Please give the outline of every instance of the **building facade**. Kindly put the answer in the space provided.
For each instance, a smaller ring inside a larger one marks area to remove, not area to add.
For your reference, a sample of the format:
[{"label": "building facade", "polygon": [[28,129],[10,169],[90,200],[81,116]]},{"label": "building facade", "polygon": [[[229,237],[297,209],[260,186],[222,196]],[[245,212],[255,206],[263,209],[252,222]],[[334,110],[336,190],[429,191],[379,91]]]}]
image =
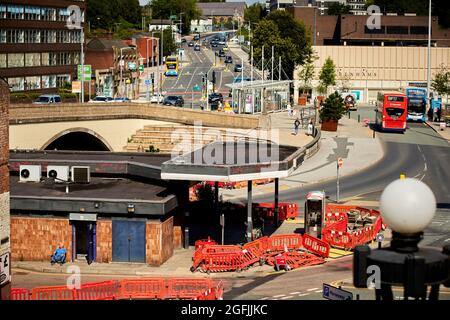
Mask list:
[{"label": "building facade", "polygon": [[9,182],[9,171],[8,167],[9,151],[9,96],[9,89],[7,83],[0,78],[0,300],[9,300],[10,282],[10,237]]},{"label": "building facade", "polygon": [[227,20],[234,20],[240,23],[244,22],[244,12],[247,6],[245,2],[206,2],[204,3],[197,3],[197,6],[200,11],[202,16],[210,18],[220,22],[224,22]]},{"label": "building facade", "polygon": [[71,14],[68,7],[74,5],[78,6],[81,11],[81,28],[84,24],[85,0],[2,0],[0,4],[0,76],[7,80],[12,92],[37,91],[53,92],[66,83],[71,81],[76,74],[76,65],[80,63],[81,39],[81,30],[67,28],[67,21]]}]

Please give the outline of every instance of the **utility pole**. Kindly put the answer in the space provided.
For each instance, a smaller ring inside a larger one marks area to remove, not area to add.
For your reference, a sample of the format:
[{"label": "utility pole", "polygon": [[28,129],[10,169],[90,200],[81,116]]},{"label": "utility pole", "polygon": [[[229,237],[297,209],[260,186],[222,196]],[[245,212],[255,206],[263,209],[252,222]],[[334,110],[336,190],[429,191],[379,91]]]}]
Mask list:
[{"label": "utility pole", "polygon": [[431,94],[430,90],[431,72],[431,0],[429,0],[429,5],[428,34],[428,50],[427,55],[428,53],[427,62],[427,102],[428,106],[427,110],[432,107],[431,106]]},{"label": "utility pole", "polygon": [[282,67],[281,60],[281,56],[279,56],[279,76],[278,80],[281,81],[281,80],[282,72],[281,74]]},{"label": "utility pole", "polygon": [[262,47],[262,82],[264,85],[264,44]]},{"label": "utility pole", "polygon": [[274,80],[274,46],[272,46],[272,64],[271,77],[272,83]]},{"label": "utility pole", "polygon": [[251,46],[251,83],[253,87],[253,79],[254,75],[253,70],[253,63],[254,59],[253,56],[254,58],[253,53],[253,46]]},{"label": "utility pole", "polygon": [[84,28],[82,25],[80,32],[81,30],[81,57],[80,55],[81,63],[81,103],[84,103],[84,98],[85,100],[84,93],[84,80],[85,76],[84,69]]}]

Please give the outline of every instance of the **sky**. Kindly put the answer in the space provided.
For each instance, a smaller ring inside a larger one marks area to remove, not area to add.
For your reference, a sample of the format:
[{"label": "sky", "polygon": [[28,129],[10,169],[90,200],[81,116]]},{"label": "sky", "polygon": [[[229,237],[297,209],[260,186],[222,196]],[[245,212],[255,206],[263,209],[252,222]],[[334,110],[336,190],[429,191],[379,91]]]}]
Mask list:
[{"label": "sky", "polygon": [[[226,2],[238,2],[245,1],[246,3],[251,5],[252,4],[256,2],[265,2],[265,0],[229,0]],[[144,5],[148,3],[150,1],[148,0],[139,0],[141,5]]]}]

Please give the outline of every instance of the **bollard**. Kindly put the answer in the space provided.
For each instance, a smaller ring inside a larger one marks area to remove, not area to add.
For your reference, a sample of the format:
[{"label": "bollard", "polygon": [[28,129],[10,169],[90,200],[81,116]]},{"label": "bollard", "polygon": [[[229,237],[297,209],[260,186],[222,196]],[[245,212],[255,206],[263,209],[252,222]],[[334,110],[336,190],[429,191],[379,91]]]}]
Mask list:
[{"label": "bollard", "polygon": [[187,249],[189,248],[189,227],[185,227],[185,235],[184,248]]},{"label": "bollard", "polygon": [[351,114],[349,109],[348,111],[348,119],[352,118],[351,117]]},{"label": "bollard", "polygon": [[358,113],[358,124],[360,121],[360,115]]},{"label": "bollard", "polygon": [[375,138],[375,129],[373,129],[373,138]]}]

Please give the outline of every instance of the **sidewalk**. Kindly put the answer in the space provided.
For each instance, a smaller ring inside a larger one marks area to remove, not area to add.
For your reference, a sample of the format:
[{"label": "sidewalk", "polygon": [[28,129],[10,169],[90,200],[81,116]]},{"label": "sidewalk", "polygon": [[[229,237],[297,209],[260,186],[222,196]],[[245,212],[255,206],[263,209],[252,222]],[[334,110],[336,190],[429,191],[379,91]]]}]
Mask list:
[{"label": "sidewalk", "polygon": [[435,131],[444,139],[448,142],[450,143],[450,127],[447,127],[443,130],[441,130],[440,125],[440,123],[433,122],[429,122],[429,121],[425,123],[432,128]]},{"label": "sidewalk", "polygon": [[[383,158],[383,150],[378,138],[372,138],[372,130],[355,120],[344,117],[339,122],[338,132],[330,132],[322,131],[321,135],[319,151],[312,157],[304,162],[290,177],[286,178],[280,179],[280,190],[283,191],[291,188],[304,186],[336,178],[336,162],[338,158],[342,158],[344,163],[340,171],[340,176],[349,175],[365,169],[371,166]],[[280,143],[293,145],[297,141],[301,141],[300,145],[305,145],[305,130],[299,130],[299,134],[295,136],[291,134],[293,118],[289,118],[286,112],[277,113],[271,114],[272,127],[280,129]],[[224,200],[229,200],[246,197],[247,189],[221,190]],[[274,183],[254,187],[253,194],[255,196],[273,192],[274,188]]]}]

